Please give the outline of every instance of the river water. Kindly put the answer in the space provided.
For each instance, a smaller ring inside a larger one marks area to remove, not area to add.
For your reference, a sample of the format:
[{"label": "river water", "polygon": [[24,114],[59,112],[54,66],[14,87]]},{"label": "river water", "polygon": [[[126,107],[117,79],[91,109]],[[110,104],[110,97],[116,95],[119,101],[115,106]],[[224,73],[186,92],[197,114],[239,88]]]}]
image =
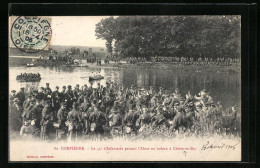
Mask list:
[{"label": "river water", "polygon": [[[98,72],[106,78],[102,80],[93,82],[93,86],[96,87],[98,82],[103,86],[108,81],[112,81],[122,86],[127,87],[134,85],[141,88],[147,88],[152,85],[156,90],[160,87],[172,91],[176,88],[178,88],[184,97],[189,89],[194,95],[204,88],[213,98],[214,102],[220,101],[223,107],[234,106],[240,106],[241,94],[241,82],[239,74],[226,72],[221,73],[213,72],[196,72],[194,71],[182,72],[174,70],[159,69],[121,68],[98,68],[76,67],[9,67],[9,90],[19,90],[21,86],[26,88],[33,87],[45,87],[45,83],[50,83],[50,87],[54,90],[55,86],[59,86],[60,88],[65,85],[70,85],[74,88],[77,83],[82,86],[89,83],[88,77]],[[33,83],[31,82],[20,82],[16,80],[16,76],[24,72],[29,73],[40,73],[42,78],[40,82]]]}]

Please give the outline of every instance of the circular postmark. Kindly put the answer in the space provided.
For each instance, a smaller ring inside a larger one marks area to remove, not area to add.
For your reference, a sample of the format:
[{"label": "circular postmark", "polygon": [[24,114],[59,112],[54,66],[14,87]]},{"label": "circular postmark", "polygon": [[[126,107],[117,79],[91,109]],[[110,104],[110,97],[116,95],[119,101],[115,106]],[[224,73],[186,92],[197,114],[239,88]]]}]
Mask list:
[{"label": "circular postmark", "polygon": [[29,17],[23,16],[19,16],[13,23],[11,29],[11,39],[14,45],[19,49],[25,52],[33,53],[34,52],[38,52],[44,49],[48,46],[51,39],[52,32],[50,22],[51,21],[47,18],[40,17],[34,16],[27,16]]}]

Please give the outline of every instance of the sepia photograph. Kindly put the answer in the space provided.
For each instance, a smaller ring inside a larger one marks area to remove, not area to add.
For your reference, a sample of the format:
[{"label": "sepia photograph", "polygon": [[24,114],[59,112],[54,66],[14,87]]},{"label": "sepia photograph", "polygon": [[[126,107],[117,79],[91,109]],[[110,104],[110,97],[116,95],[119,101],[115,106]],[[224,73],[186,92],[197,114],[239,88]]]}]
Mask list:
[{"label": "sepia photograph", "polygon": [[171,161],[241,161],[241,15],[120,15],[118,16],[9,16],[9,146],[9,160],[17,162],[30,161]]}]

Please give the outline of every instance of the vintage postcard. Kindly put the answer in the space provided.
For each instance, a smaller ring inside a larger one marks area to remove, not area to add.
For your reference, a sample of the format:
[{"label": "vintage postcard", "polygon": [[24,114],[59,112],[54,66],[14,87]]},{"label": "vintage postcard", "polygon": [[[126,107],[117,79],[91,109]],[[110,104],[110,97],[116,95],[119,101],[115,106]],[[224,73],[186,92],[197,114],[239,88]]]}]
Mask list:
[{"label": "vintage postcard", "polygon": [[241,161],[241,15],[196,15],[183,16],[179,15],[151,16],[131,16],[9,16],[9,161],[13,162],[56,161],[209,161]]}]

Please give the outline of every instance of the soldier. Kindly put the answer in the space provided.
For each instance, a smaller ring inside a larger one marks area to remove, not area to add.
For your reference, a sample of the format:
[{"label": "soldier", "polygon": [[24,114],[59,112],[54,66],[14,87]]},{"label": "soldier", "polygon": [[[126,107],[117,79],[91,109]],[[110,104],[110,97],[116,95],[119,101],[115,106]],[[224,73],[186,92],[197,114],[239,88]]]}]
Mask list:
[{"label": "soldier", "polygon": [[68,85],[68,90],[66,92],[67,102],[67,106],[70,110],[72,108],[73,100],[74,100],[74,96],[73,92],[71,88],[71,85]]},{"label": "soldier", "polygon": [[21,89],[20,87],[20,91],[16,94],[16,96],[19,100],[19,106],[22,107],[25,100],[25,92],[23,86]]},{"label": "soldier", "polygon": [[41,87],[38,92],[38,95],[37,96],[39,100],[43,100],[45,96],[44,93],[44,87]]},{"label": "soldier", "polygon": [[186,97],[185,104],[186,104],[193,101],[193,97],[190,91],[188,91],[187,95],[186,93]]},{"label": "soldier", "polygon": [[162,107],[160,106],[156,109],[157,111],[156,116],[155,114],[151,120],[152,124],[152,127],[155,128],[159,126],[159,127],[166,121],[165,118],[162,113]]},{"label": "soldier", "polygon": [[13,103],[10,108],[9,119],[10,130],[15,131],[19,131],[22,125],[22,117],[21,119],[22,113],[22,109],[19,105],[19,99],[17,98],[16,97],[13,101]]},{"label": "soldier", "polygon": [[82,118],[80,113],[77,109],[78,107],[78,103],[76,102],[74,102],[72,106],[72,110],[68,113],[69,129],[68,127],[69,137],[70,142],[72,140],[76,140],[80,137],[81,129],[82,131],[82,126],[81,121],[82,123]]},{"label": "soldier", "polygon": [[61,101],[64,101],[68,99],[67,97],[66,90],[66,86],[64,86],[63,85],[62,90],[60,93],[60,97]]},{"label": "soldier", "polygon": [[184,122],[184,117],[185,117],[183,113],[183,108],[179,107],[177,110],[177,113],[173,120],[172,125],[172,129],[175,130],[179,130],[180,127],[185,125]]},{"label": "soldier", "polygon": [[35,123],[36,119],[37,119],[33,109],[35,105],[35,99],[32,99],[30,102],[30,103],[29,107],[25,109],[22,116],[23,118],[24,123],[28,122],[30,126],[31,131],[34,131],[31,133],[34,133],[37,129],[35,125]]},{"label": "soldier", "polygon": [[31,99],[32,99],[32,96],[30,95],[28,95],[27,99],[23,102],[23,106],[22,106],[24,110],[29,107]]},{"label": "soldier", "polygon": [[106,119],[105,114],[100,111],[97,107],[98,106],[94,106],[94,112],[91,113],[89,117],[90,125],[91,132],[94,134],[94,138],[102,139],[101,138],[101,136],[104,132],[103,125],[107,124],[106,123]]},{"label": "soldier", "polygon": [[88,100],[87,96],[84,97],[84,101],[81,105],[80,108],[81,114],[82,112],[83,126],[84,126],[83,129],[83,133],[86,134],[89,132],[89,124],[88,120],[90,113],[88,113],[88,110],[91,105]]},{"label": "soldier", "polygon": [[80,87],[78,83],[73,91],[73,96],[74,94],[73,98],[77,100],[79,98],[80,94]]},{"label": "soldier", "polygon": [[129,105],[129,112],[125,115],[124,119],[125,131],[126,134],[136,134],[136,130],[137,130],[135,125],[137,120],[139,117],[138,113],[134,112],[133,109],[132,105],[133,104]]},{"label": "soldier", "polygon": [[60,95],[59,90],[59,86],[56,86],[56,90],[52,92],[51,99],[52,97],[52,106],[55,113],[59,110],[60,106],[60,102],[59,93]]},{"label": "soldier", "polygon": [[139,117],[136,122],[136,126],[139,127],[139,132],[143,132],[143,131],[146,127],[147,126],[150,124],[151,120],[152,117],[147,108],[148,107],[143,106],[142,109],[142,113]]},{"label": "soldier", "polygon": [[36,128],[40,130],[41,129],[41,125],[40,122],[41,124],[42,111],[44,107],[43,104],[43,100],[41,100],[38,98],[36,98],[36,103],[32,109],[31,111],[32,111],[35,121],[35,124]]},{"label": "soldier", "polygon": [[23,113],[22,116],[24,121],[27,121],[25,120],[29,121],[30,124],[31,120],[35,119],[35,115],[34,115],[32,110],[35,104],[35,99],[32,99],[29,103],[28,107],[25,108]]},{"label": "soldier", "polygon": [[111,112],[113,113],[109,115],[109,124],[111,131],[112,136],[115,137],[121,135],[123,130],[122,125],[123,121],[122,116],[119,111],[120,110],[116,109]]},{"label": "soldier", "polygon": [[177,100],[181,97],[180,92],[179,94],[179,90],[180,89],[176,88],[174,93],[173,94],[173,98]]},{"label": "soldier", "polygon": [[12,90],[10,95],[9,98],[9,104],[10,106],[13,105],[14,102],[13,102],[16,97],[16,91],[14,90]]},{"label": "soldier", "polygon": [[49,83],[46,83],[46,88],[44,89],[48,90],[46,89],[50,90],[51,93],[52,91],[49,86]]},{"label": "soldier", "polygon": [[51,123],[53,120],[53,114],[51,106],[51,101],[52,100],[49,99],[45,100],[45,102],[46,104],[42,111],[41,129],[41,139],[45,140],[48,139],[49,139],[49,135],[50,129],[52,125]]},{"label": "soldier", "polygon": [[35,131],[33,126],[30,125],[30,122],[26,120],[20,130],[20,136],[29,136],[33,135],[34,131]]},{"label": "soldier", "polygon": [[57,119],[58,121],[56,127],[56,140],[62,140],[64,137],[66,133],[66,127],[67,129],[65,122],[66,122],[68,113],[67,114],[66,104],[65,102],[61,102],[61,106],[57,114]]}]

